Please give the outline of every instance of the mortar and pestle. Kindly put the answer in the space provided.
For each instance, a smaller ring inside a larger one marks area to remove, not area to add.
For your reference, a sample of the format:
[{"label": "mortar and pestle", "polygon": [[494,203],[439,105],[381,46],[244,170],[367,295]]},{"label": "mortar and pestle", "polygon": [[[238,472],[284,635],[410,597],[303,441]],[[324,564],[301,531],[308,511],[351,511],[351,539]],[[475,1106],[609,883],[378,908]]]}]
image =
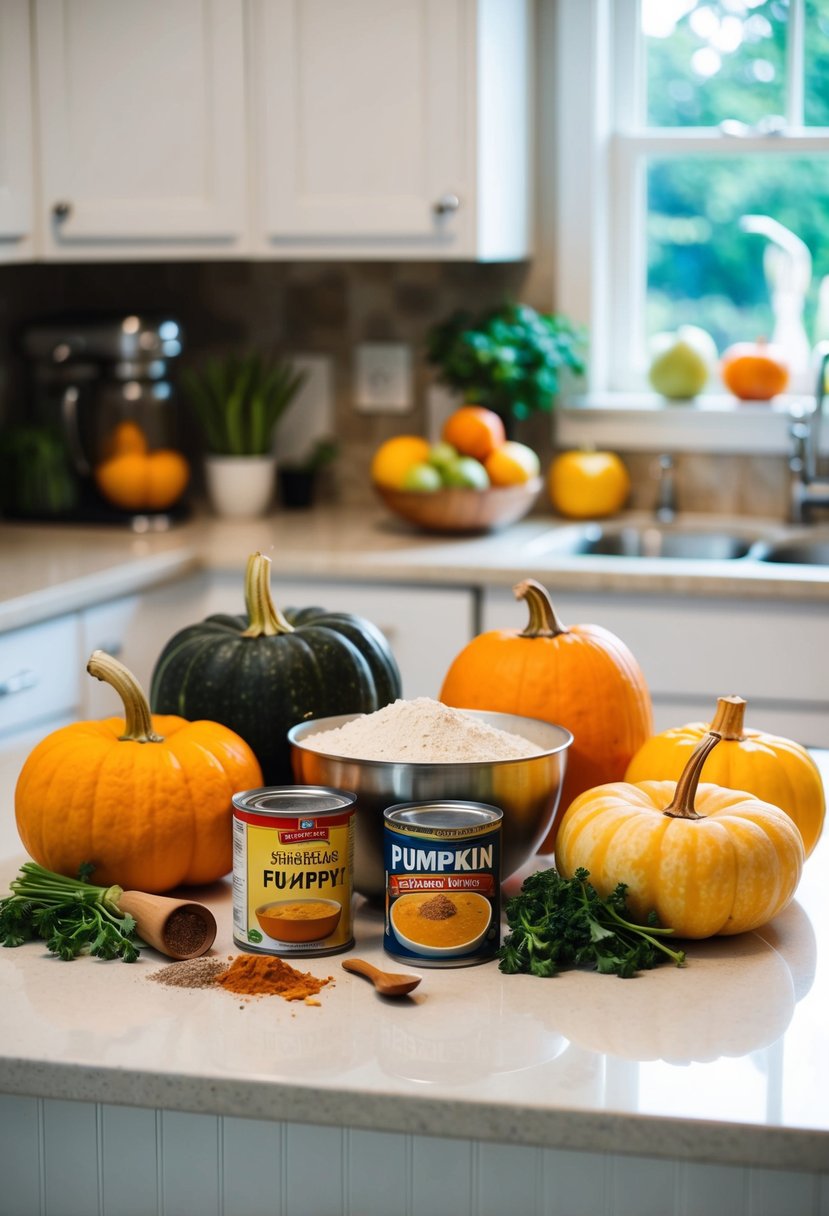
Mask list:
[{"label": "mortar and pestle", "polygon": [[118,899],[119,909],[135,918],[137,935],[150,946],[172,959],[183,960],[199,957],[207,952],[215,941],[217,926],[213,913],[205,906],[196,902],[137,891],[124,891]]}]

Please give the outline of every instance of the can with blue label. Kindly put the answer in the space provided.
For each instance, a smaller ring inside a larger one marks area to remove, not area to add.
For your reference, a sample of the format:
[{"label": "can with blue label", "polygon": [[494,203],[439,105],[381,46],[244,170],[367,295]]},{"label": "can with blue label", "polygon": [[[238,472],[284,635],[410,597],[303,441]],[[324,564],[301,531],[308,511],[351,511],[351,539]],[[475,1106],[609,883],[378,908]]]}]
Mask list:
[{"label": "can with blue label", "polygon": [[487,804],[458,800],[398,804],[387,809],[384,816],[384,857],[386,882],[384,948],[393,958],[420,966],[451,967],[482,963],[495,957],[500,944],[500,848],[503,811]]}]

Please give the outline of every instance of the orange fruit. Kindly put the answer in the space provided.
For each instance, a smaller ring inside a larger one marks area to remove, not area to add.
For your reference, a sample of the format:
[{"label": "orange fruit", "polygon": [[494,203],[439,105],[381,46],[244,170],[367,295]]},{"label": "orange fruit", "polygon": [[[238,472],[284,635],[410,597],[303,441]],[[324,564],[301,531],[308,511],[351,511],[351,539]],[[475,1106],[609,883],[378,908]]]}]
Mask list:
[{"label": "orange fruit", "polygon": [[625,466],[619,457],[610,452],[588,451],[571,451],[560,454],[551,462],[547,477],[548,494],[553,505],[561,515],[571,518],[592,518],[612,515],[624,505],[630,489],[630,478]]},{"label": "orange fruit", "polygon": [[721,362],[721,376],[726,387],[739,399],[765,401],[784,391],[789,381],[788,367],[779,349],[759,339],[755,344],[747,342],[734,344],[724,352]]},{"label": "orange fruit", "polygon": [[423,437],[411,435],[400,435],[383,442],[375,452],[371,462],[370,472],[372,481],[379,485],[392,489],[401,489],[408,472],[416,464],[427,462],[431,446]]},{"label": "orange fruit", "polygon": [[181,453],[166,448],[145,455],[130,452],[114,456],[98,465],[93,472],[98,490],[108,502],[128,511],[163,510],[175,504],[183,493],[189,481],[190,471],[188,462]]},{"label": "orange fruit", "polygon": [[103,452],[106,457],[129,454],[146,454],[148,450],[148,445],[146,437],[140,426],[132,420],[124,420],[117,424],[107,437],[103,445]]},{"label": "orange fruit", "polygon": [[493,486],[507,486],[524,484],[540,474],[540,462],[535,450],[519,442],[507,440],[492,452],[483,463]]},{"label": "orange fruit", "polygon": [[473,405],[464,405],[453,412],[445,422],[441,436],[443,441],[454,446],[461,455],[471,456],[482,462],[498,447],[505,442],[506,436],[503,422],[499,415],[484,407]]}]

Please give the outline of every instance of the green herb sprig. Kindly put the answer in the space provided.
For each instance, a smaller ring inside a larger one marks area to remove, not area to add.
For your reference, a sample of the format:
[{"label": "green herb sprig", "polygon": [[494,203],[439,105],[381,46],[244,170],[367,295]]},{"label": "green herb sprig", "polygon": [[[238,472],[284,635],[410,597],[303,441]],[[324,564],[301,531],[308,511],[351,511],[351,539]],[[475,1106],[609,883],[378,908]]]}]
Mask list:
[{"label": "green herb sprig", "polygon": [[26,862],[10,885],[12,894],[0,901],[0,943],[6,947],[16,947],[30,940],[43,939],[50,952],[67,961],[81,954],[89,954],[106,960],[119,958],[129,963],[138,960],[140,943],[134,936],[136,923],[133,917],[121,911],[118,902],[124,890],[119,886],[99,887],[87,881],[94,868],[88,864],[81,866],[77,880],[51,872],[34,862]]},{"label": "green herb sprig", "polygon": [[669,960],[677,966],[685,966],[685,952],[668,948],[661,938],[673,934],[673,929],[660,927],[654,912],[649,916],[647,926],[636,925],[628,919],[625,884],[621,883],[603,901],[589,880],[589,871],[579,868],[569,881],[551,868],[537,872],[525,880],[519,893],[508,901],[505,910],[510,931],[499,952],[500,970],[506,973],[527,973],[542,977],[554,976],[566,968],[583,967],[625,978]]}]

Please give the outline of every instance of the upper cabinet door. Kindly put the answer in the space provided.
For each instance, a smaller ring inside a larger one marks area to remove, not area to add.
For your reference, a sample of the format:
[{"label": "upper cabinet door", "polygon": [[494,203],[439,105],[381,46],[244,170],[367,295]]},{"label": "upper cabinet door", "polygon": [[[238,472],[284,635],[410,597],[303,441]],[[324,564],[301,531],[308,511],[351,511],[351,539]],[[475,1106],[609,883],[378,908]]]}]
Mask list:
[{"label": "upper cabinet door", "polygon": [[32,170],[32,114],[29,15],[28,0],[4,0],[0,5],[0,260],[7,261],[30,255],[33,226]]},{"label": "upper cabinet door", "polygon": [[149,252],[170,253],[238,252],[245,238],[247,183],[243,0],[129,0],[35,0],[35,46],[40,124],[42,243],[46,256],[145,256]]},{"label": "upper cabinet door", "polygon": [[[501,233],[508,256],[525,256],[528,250],[529,147],[528,130],[529,7],[523,0],[283,0],[253,0],[254,142],[257,151],[259,251],[275,256],[464,257],[488,256],[481,246],[487,232],[483,209],[503,203],[503,173],[511,175],[519,148],[519,180],[510,182],[509,193],[519,192],[522,202],[514,213],[501,210]],[[494,77],[489,78],[482,69],[494,24],[510,32]],[[491,183],[502,199],[486,200],[481,191],[487,158],[497,160],[502,143],[508,157]],[[498,137],[492,111],[498,93],[502,109],[514,122],[508,138]],[[500,141],[495,149],[486,147],[488,132]]]}]

